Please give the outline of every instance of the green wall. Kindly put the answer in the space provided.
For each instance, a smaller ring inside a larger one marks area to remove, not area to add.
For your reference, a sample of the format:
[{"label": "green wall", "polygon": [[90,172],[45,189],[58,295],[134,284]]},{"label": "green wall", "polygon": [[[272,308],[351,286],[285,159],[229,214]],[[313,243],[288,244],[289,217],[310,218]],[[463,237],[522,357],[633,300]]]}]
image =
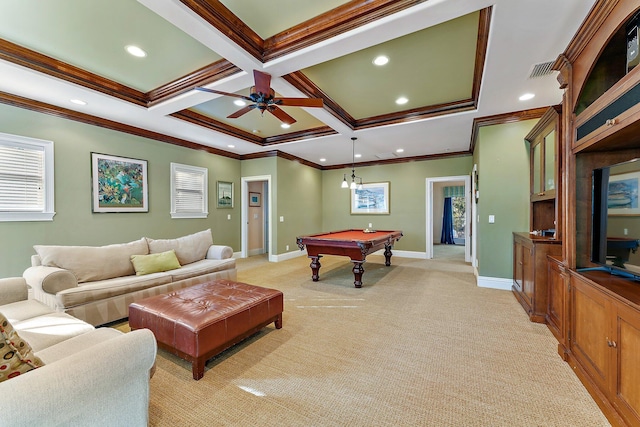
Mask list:
[{"label": "green wall", "polygon": [[[55,216],[52,222],[0,222],[0,234],[3,243],[0,247],[0,277],[19,276],[30,264],[30,256],[35,253],[32,246],[36,244],[79,245],[99,245],[132,241],[143,236],[158,238],[171,238],[211,228],[215,242],[231,246],[238,251],[240,247],[240,198],[236,191],[234,209],[216,209],[216,180],[235,182],[235,188],[239,188],[240,174],[240,161],[155,141],[5,105],[0,105],[0,132],[54,141],[55,183]],[[90,152],[94,152],[148,160],[149,213],[92,213]],[[170,219],[170,162],[174,162],[208,168],[209,204],[209,216],[205,219]],[[227,220],[227,214],[231,214],[231,220]]]},{"label": "green wall", "polygon": [[[512,279],[513,261],[513,231],[529,231],[529,148],[524,138],[536,123],[537,119],[513,123],[480,127],[475,148],[474,159],[478,166],[479,182],[478,186],[479,190],[477,240],[478,276]],[[495,216],[495,223],[491,224],[487,221],[490,214]]]},{"label": "green wall", "polygon": [[[268,157],[243,161],[241,167],[242,177],[270,175],[272,184],[271,201],[272,210],[269,220],[272,225],[272,247],[275,255],[298,250],[296,243],[296,237],[321,231],[322,217],[322,171],[302,164],[296,161],[291,161],[278,157]],[[280,223],[279,218],[283,217],[284,221]]]},{"label": "green wall", "polygon": [[278,222],[277,240],[274,247],[277,253],[283,253],[298,250],[296,243],[296,237],[305,234],[309,234],[322,231],[322,209],[323,201],[321,192],[323,171],[306,166],[294,161],[278,158],[278,181],[277,192],[280,196],[277,202],[276,218],[284,217],[284,222]]},{"label": "green wall", "polygon": [[343,174],[352,171],[345,169],[324,171],[322,178],[322,230],[336,230],[350,228],[367,228],[370,222],[374,229],[387,230],[403,230],[404,237],[393,246],[399,250],[425,252],[426,248],[426,178],[468,175],[472,169],[472,156],[462,156],[449,158],[367,167],[356,167],[356,174],[363,178],[363,182],[390,182],[390,215],[350,215],[350,190],[340,188],[343,178]]}]

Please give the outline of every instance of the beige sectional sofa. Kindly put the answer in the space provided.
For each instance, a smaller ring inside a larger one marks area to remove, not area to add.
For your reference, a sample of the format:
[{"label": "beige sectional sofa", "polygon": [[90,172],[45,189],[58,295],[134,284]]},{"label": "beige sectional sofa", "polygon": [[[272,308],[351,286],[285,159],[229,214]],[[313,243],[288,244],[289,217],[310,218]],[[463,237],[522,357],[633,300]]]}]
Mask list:
[{"label": "beige sectional sofa", "polygon": [[[0,383],[0,392],[2,396],[2,425],[21,426],[116,426],[146,426],[148,422],[149,383],[156,356],[157,347],[153,333],[145,328],[125,334],[113,328],[95,328],[87,323],[63,313],[56,312],[41,302],[27,299],[27,284],[23,278],[0,278],[0,313],[3,318],[1,327],[4,332],[8,322],[44,365],[16,376],[10,375]],[[2,351],[7,343],[1,333]],[[6,360],[10,355],[5,352],[2,359]]]},{"label": "beige sectional sofa", "polygon": [[[174,239],[154,239],[146,237],[127,243],[104,246],[51,246],[39,245],[33,246],[37,254],[32,256],[32,266],[26,269],[23,276],[33,292],[33,297],[59,312],[64,312],[93,325],[100,325],[128,317],[128,306],[134,301],[216,279],[236,280],[237,273],[232,247],[213,244],[211,229]],[[138,261],[174,251],[180,268],[144,274],[149,270],[139,268]],[[132,262],[132,255],[136,263]]]}]

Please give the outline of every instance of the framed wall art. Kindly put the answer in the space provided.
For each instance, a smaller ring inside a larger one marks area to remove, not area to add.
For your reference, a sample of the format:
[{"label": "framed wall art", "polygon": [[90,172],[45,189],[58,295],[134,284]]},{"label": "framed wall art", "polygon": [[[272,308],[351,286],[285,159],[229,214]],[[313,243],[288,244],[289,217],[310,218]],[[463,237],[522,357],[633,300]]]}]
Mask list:
[{"label": "framed wall art", "polygon": [[116,212],[148,212],[148,194],[147,161],[121,157],[91,152],[92,172],[92,206],[93,212],[101,213]]},{"label": "framed wall art", "polygon": [[380,183],[368,183],[362,184],[362,189],[354,189],[350,190],[351,194],[351,199],[350,203],[351,209],[351,214],[390,214],[389,182],[382,182]]},{"label": "framed wall art", "polygon": [[234,205],[233,182],[217,181],[217,208],[233,208]]},{"label": "framed wall art", "polygon": [[259,207],[261,204],[261,193],[254,192],[250,192],[249,195],[249,206],[252,207]]}]

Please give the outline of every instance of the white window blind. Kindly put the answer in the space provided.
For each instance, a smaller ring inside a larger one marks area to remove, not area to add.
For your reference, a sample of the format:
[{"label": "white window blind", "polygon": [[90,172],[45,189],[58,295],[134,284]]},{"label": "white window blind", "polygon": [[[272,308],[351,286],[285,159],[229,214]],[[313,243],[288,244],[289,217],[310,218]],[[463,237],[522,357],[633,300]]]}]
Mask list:
[{"label": "white window blind", "polygon": [[26,221],[49,220],[53,219],[53,143],[49,141],[44,141],[4,134],[0,134],[0,221]]},{"label": "white window blind", "polygon": [[208,179],[207,169],[174,163],[171,163],[171,175],[172,199],[171,214],[172,218],[205,218],[208,214],[207,183]]}]

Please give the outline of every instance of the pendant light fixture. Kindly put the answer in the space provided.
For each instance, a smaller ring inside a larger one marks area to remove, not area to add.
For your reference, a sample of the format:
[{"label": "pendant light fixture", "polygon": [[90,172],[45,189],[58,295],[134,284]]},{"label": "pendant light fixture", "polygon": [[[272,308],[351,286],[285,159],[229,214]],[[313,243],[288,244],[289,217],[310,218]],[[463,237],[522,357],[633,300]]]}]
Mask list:
[{"label": "pendant light fixture", "polygon": [[352,137],[352,166],[351,183],[349,184],[346,178],[346,174],[344,174],[342,183],[341,188],[362,189],[362,178],[355,175],[355,143],[356,137]]}]

